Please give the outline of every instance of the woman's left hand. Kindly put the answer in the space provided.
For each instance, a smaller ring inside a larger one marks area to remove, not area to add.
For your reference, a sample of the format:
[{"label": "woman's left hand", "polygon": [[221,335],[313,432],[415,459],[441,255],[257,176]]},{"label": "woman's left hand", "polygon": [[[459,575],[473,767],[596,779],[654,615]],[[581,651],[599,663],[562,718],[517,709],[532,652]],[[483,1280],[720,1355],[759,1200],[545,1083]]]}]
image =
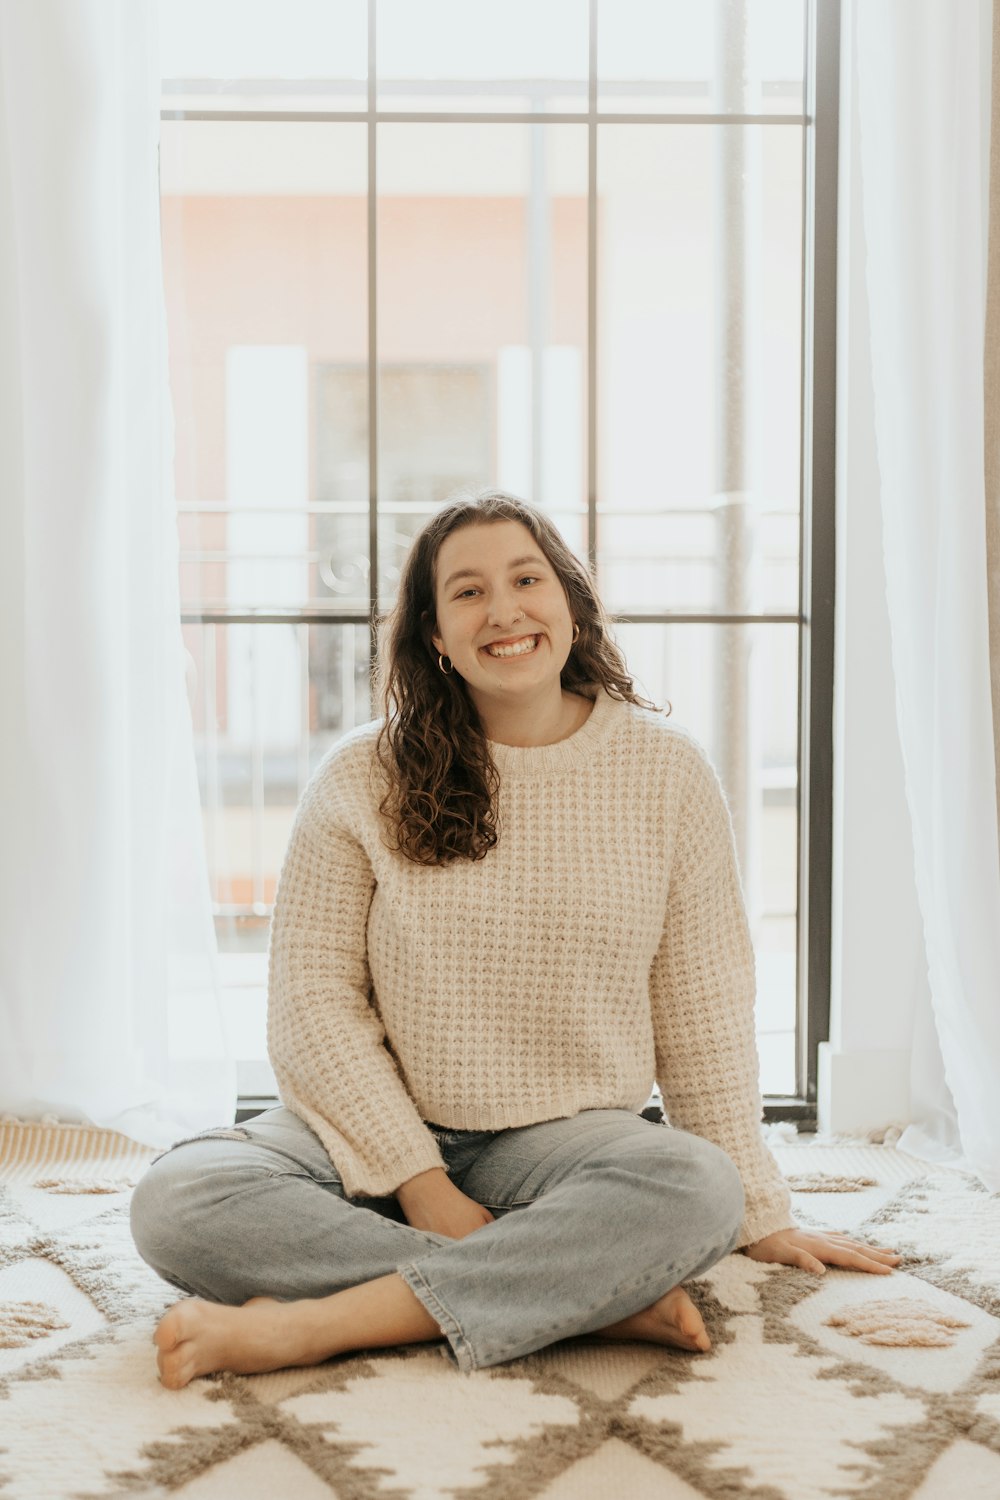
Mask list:
[{"label": "woman's left hand", "polygon": [[899,1253],[852,1239],[848,1235],[834,1231],[807,1230],[797,1228],[781,1230],[745,1247],[743,1252],[752,1259],[800,1267],[824,1275],[826,1264],[878,1274],[889,1273],[902,1258]]}]

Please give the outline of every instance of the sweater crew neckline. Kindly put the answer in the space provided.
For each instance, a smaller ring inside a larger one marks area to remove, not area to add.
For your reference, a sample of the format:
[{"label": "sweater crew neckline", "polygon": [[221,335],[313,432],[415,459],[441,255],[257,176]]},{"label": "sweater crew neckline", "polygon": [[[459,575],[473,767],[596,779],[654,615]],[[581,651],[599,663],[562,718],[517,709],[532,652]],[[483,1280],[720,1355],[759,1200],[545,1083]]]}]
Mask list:
[{"label": "sweater crew neckline", "polygon": [[568,772],[586,766],[620,721],[620,713],[625,704],[611,697],[602,686],[591,684],[584,692],[594,699],[594,706],[583,725],[567,738],[552,744],[536,746],[513,746],[489,740],[489,750],[495,766],[504,780],[522,780]]}]

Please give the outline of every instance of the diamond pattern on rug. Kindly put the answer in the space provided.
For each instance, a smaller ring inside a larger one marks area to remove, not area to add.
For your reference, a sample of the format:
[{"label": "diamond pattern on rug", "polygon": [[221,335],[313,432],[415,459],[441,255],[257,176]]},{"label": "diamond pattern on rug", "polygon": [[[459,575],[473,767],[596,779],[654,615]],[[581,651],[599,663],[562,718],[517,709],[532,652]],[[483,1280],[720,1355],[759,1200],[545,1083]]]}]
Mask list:
[{"label": "diamond pattern on rug", "polygon": [[31,1232],[53,1232],[89,1222],[116,1204],[120,1205],[129,1202],[128,1192],[113,1197],[87,1194],[52,1194],[33,1185],[19,1184],[6,1189],[8,1203],[19,1212],[23,1224],[30,1226]]},{"label": "diamond pattern on rug", "polygon": [[980,1305],[1000,1317],[1000,1193],[990,1193],[973,1175],[953,1170],[938,1170],[906,1185],[867,1221],[889,1243],[896,1244],[930,1281],[977,1300]]},{"label": "diamond pattern on rug", "polygon": [[[960,1388],[975,1375],[987,1350],[1000,1339],[1000,1321],[975,1306],[899,1271],[890,1276],[859,1277],[855,1272],[829,1271],[820,1286],[788,1310],[788,1323],[804,1332],[823,1350],[881,1373],[905,1388],[943,1393]],[[903,1309],[916,1300],[945,1318],[953,1318],[964,1326],[955,1329],[946,1360],[928,1357],[927,1348],[912,1344],[892,1345],[875,1344],[852,1337],[847,1326],[831,1323],[830,1318],[864,1319],[869,1308],[894,1302],[901,1302]]]},{"label": "diamond pattern on rug", "polygon": [[[655,1345],[627,1344],[572,1339],[552,1347],[544,1353],[549,1379],[559,1376],[579,1391],[590,1393],[603,1402],[617,1402],[651,1371],[660,1367],[663,1357],[662,1349]],[[622,1358],[623,1351],[627,1352],[627,1359]]]},{"label": "diamond pattern on rug", "polygon": [[[173,1393],[158,1384],[151,1334],[160,1315],[179,1296],[137,1257],[128,1228],[128,1193],[47,1193],[38,1179],[120,1181],[136,1169],[136,1156],[95,1133],[74,1137],[72,1160],[57,1156],[66,1128],[47,1157],[43,1131],[19,1152],[9,1184],[0,1163],[0,1301],[45,1303],[68,1325],[0,1355],[0,1500],[229,1500],[293,1494],[297,1500],[420,1500],[435,1495],[457,1500],[596,1500],[624,1493],[659,1500],[975,1500],[1000,1496],[1000,1340],[997,1196],[978,1191],[965,1174],[933,1170],[917,1178],[912,1161],[885,1147],[775,1149],[788,1174],[855,1179],[858,1190],[793,1193],[796,1219],[905,1250],[904,1267],[887,1276],[831,1269],[825,1277],[732,1254],[688,1286],[714,1342],[710,1355],[590,1338],[572,1339],[471,1376],[456,1370],[440,1345],[361,1352],[318,1365],[255,1376],[212,1375]],[[914,1301],[926,1308],[929,1323],[954,1334],[953,1344],[872,1345],[849,1331],[903,1313]],[[97,1143],[92,1163],[84,1155],[91,1134]]]},{"label": "diamond pattern on rug", "polygon": [[34,1246],[34,1253],[46,1257],[63,1268],[92,1299],[110,1322],[130,1324],[138,1317],[154,1318],[150,1332],[165,1308],[177,1300],[178,1293],[154,1274],[138,1255],[130,1231],[127,1204],[108,1208],[104,1199],[94,1199],[98,1209],[95,1217],[84,1223],[65,1227],[54,1233],[40,1236]]},{"label": "diamond pattern on rug", "polygon": [[178,1500],[270,1500],[291,1496],[296,1500],[330,1500],[335,1492],[296,1455],[276,1440],[268,1440],[214,1466],[190,1482],[169,1493]]},{"label": "diamond pattern on rug", "polygon": [[90,1344],[87,1359],[64,1363],[65,1349],[49,1357],[43,1378],[12,1380],[0,1408],[2,1427],[0,1470],[17,1476],[10,1493],[19,1500],[59,1500],[65,1497],[119,1495],[125,1476],[135,1475],[137,1462],[146,1467],[141,1455],[151,1447],[168,1456],[162,1468],[179,1478],[196,1472],[190,1460],[201,1428],[211,1430],[213,1451],[223,1454],[220,1432],[240,1430],[230,1410],[206,1399],[204,1387],[169,1392],[149,1375],[153,1352],[150,1332],[142,1321],[127,1330],[110,1330],[111,1340]]},{"label": "diamond pattern on rug", "polygon": [[[331,1500],[331,1496],[343,1496],[343,1500],[354,1500],[350,1490],[335,1491],[285,1446],[273,1439],[268,1439],[256,1448],[225,1460],[178,1490],[169,1491],[172,1500],[236,1500],[275,1500],[279,1497],[294,1496],[294,1500]],[[392,1491],[385,1491],[388,1500]]]},{"label": "diamond pattern on rug", "polygon": [[918,1489],[911,1494],[910,1500],[982,1500],[995,1500],[1000,1493],[1000,1456],[972,1443],[959,1439],[939,1457]]},{"label": "diamond pattern on rug", "polygon": [[593,1453],[575,1462],[539,1496],[539,1500],[609,1500],[613,1497],[632,1495],[638,1500],[702,1500],[704,1492],[694,1488],[679,1476],[670,1472],[620,1439],[612,1437]]},{"label": "diamond pattern on rug", "polygon": [[31,1257],[17,1266],[0,1270],[0,1304],[7,1308],[17,1305],[48,1309],[47,1319],[39,1322],[32,1337],[19,1343],[12,1341],[6,1344],[0,1332],[0,1378],[41,1360],[49,1360],[65,1345],[106,1328],[106,1320],[92,1301],[61,1268],[42,1258]]},{"label": "diamond pattern on rug", "polygon": [[799,1500],[830,1500],[831,1493],[849,1495],[859,1486],[859,1478],[873,1478],[878,1470],[864,1462],[861,1445],[889,1437],[898,1445],[906,1442],[907,1429],[920,1430],[926,1413],[922,1401],[901,1392],[883,1391],[875,1395],[857,1395],[841,1373],[837,1359],[806,1352],[792,1344],[767,1342],[764,1317],[744,1315],[733,1322],[733,1338],[716,1348],[716,1358],[695,1363],[690,1381],[677,1391],[634,1396],[628,1414],[642,1419],[668,1443],[698,1451],[706,1469],[728,1483],[772,1487],[778,1494]]},{"label": "diamond pattern on rug", "polygon": [[[874,1213],[887,1202],[908,1182],[926,1175],[927,1165],[906,1153],[880,1146],[831,1146],[819,1140],[805,1145],[801,1139],[796,1145],[771,1143],[770,1148],[792,1189],[796,1220],[803,1225],[851,1232],[861,1221]],[[873,1177],[878,1185],[848,1193],[826,1191],[797,1195],[793,1184],[797,1176],[816,1173],[851,1178]]]},{"label": "diamond pattern on rug", "polygon": [[[407,1360],[371,1359],[373,1375],[332,1392],[291,1397],[281,1407],[304,1423],[329,1428],[330,1434],[357,1445],[359,1466],[381,1470],[388,1486],[408,1477],[412,1500],[432,1500],[442,1491],[475,1484],[487,1467],[495,1469],[544,1434],[552,1442],[555,1427],[577,1428],[581,1417],[574,1400],[538,1392],[530,1380],[506,1379],[499,1402],[496,1379],[489,1372],[475,1371],[460,1380],[436,1351]],[[377,1401],[373,1400],[372,1380],[378,1383]],[[385,1422],[385,1412],[395,1413],[391,1424]]]},{"label": "diamond pattern on rug", "polygon": [[773,1274],[773,1266],[755,1261],[743,1256],[733,1255],[721,1260],[700,1279],[701,1283],[711,1289],[714,1296],[724,1310],[739,1313],[757,1313],[760,1308],[760,1295],[763,1288],[767,1286]]}]

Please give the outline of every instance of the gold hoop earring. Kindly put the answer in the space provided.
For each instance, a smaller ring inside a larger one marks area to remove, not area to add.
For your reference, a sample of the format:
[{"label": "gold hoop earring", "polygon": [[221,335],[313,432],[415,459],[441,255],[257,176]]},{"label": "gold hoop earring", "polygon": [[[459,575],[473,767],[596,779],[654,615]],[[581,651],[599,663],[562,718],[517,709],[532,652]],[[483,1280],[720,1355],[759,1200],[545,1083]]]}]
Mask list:
[{"label": "gold hoop earring", "polygon": [[[451,675],[453,671],[453,664],[450,658],[443,654],[439,654],[438,659],[439,670],[445,675]],[[448,667],[443,666],[446,660],[448,663]]]},{"label": "gold hoop earring", "polygon": [[572,637],[572,644],[576,644],[580,636],[580,628],[578,624],[574,622],[574,633]]}]

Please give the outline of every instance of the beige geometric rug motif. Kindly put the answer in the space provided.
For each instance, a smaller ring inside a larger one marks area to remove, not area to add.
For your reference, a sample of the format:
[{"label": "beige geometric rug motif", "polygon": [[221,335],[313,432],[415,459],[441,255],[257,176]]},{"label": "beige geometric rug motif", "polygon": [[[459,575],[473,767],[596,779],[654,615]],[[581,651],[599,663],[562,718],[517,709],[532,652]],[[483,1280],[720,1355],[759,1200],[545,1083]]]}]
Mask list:
[{"label": "beige geometric rug motif", "polygon": [[82,1178],[64,1177],[39,1179],[33,1184],[35,1188],[50,1192],[73,1195],[90,1194],[111,1194],[129,1191],[135,1187],[138,1179],[130,1177],[116,1178],[95,1176]]},{"label": "beige geometric rug motif", "polygon": [[69,1326],[54,1307],[41,1302],[21,1300],[0,1303],[0,1349],[22,1347],[33,1339],[43,1337],[55,1331]]},{"label": "beige geometric rug motif", "polygon": [[868,1344],[891,1346],[952,1346],[955,1341],[955,1330],[972,1326],[966,1320],[952,1316],[919,1299],[911,1298],[897,1298],[868,1303],[862,1307],[850,1307],[825,1319],[828,1326],[843,1328],[846,1333]]},{"label": "beige geometric rug motif", "polygon": [[861,1176],[846,1176],[823,1172],[817,1173],[802,1173],[791,1175],[787,1178],[790,1187],[797,1192],[855,1192],[877,1185],[877,1178]]},{"label": "beige geometric rug motif", "polygon": [[179,1296],[138,1259],[128,1231],[128,1190],[55,1192],[40,1184],[133,1181],[153,1153],[91,1131],[92,1157],[82,1127],[35,1128],[30,1142],[4,1124],[11,1170],[0,1159],[0,1321],[11,1308],[33,1335],[0,1350],[0,1500],[153,1500],[266,1500],[291,1494],[297,1500],[611,1500],[621,1494],[649,1500],[983,1500],[1000,1496],[1000,1203],[967,1174],[924,1166],[888,1147],[856,1143],[812,1147],[786,1140],[771,1147],[789,1178],[828,1179],[793,1196],[798,1222],[841,1229],[905,1251],[904,1267],[887,1277],[830,1269],[824,1277],[731,1255],[689,1286],[714,1341],[708,1356],[645,1345],[572,1338],[509,1364],[467,1375],[456,1370],[439,1345],[360,1352],[311,1367],[248,1377],[214,1375],[171,1393],[158,1383],[151,1335],[160,1314]]}]

